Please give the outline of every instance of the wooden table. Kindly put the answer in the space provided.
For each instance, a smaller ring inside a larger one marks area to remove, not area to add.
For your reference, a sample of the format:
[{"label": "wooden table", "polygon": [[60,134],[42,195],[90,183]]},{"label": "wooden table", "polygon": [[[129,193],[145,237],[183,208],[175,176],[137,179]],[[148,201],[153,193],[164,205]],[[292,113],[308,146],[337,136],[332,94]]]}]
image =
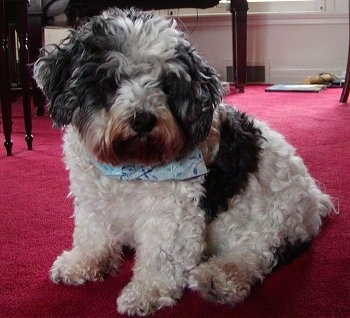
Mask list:
[{"label": "wooden table", "polygon": [[246,72],[247,65],[246,61],[247,49],[247,17],[248,5],[247,0],[231,0],[230,4],[230,8],[232,19],[233,58],[234,83],[236,88],[241,92],[244,92],[244,86],[246,85],[247,71]]},{"label": "wooden table", "polygon": [[31,103],[30,98],[29,71],[27,66],[28,62],[28,21],[27,12],[28,0],[0,0],[0,98],[4,138],[5,136],[4,144],[8,156],[12,155],[12,150],[13,142],[11,138],[12,128],[11,88],[9,73],[9,61],[8,38],[9,40],[8,23],[14,23],[18,40],[19,72],[21,92],[23,107],[25,135],[28,150],[32,150],[32,143],[33,139],[32,130]]}]

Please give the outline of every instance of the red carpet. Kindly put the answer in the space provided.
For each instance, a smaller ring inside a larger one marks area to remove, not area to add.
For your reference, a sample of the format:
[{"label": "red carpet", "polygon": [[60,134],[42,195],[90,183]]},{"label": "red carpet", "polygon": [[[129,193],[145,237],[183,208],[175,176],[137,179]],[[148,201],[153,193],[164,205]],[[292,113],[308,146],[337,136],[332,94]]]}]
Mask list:
[{"label": "red carpet", "polygon": [[[334,198],[340,213],[331,217],[310,249],[292,262],[280,268],[266,279],[262,285],[256,286],[247,300],[233,308],[227,305],[216,305],[201,299],[197,294],[186,291],[177,306],[160,311],[152,317],[194,317],[295,318],[350,317],[350,121],[350,105],[339,105],[340,89],[328,89],[319,93],[264,93],[264,86],[247,86],[245,94],[233,94],[227,97],[227,101],[247,112],[269,122],[271,126],[283,133],[290,142],[297,147],[299,153],[304,159],[311,173]],[[48,271],[55,258],[64,249],[70,248],[73,227],[72,212],[72,201],[66,198],[68,191],[67,173],[61,160],[61,131],[52,129],[48,116],[33,119],[34,151],[26,151],[20,105],[16,102],[14,109],[13,157],[6,157],[4,148],[0,145],[0,209],[1,213],[0,272],[0,317],[119,317],[115,309],[115,298],[131,278],[132,255],[128,255],[117,277],[107,277],[104,282],[90,283],[80,287],[55,285],[48,278]]]}]

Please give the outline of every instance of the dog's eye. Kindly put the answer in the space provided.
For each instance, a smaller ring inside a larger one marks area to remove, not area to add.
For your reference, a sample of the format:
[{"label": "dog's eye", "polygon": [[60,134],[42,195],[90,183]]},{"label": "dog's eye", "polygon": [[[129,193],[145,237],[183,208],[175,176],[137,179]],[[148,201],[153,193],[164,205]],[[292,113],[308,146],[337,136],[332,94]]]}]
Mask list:
[{"label": "dog's eye", "polygon": [[114,79],[101,79],[96,86],[96,96],[99,96],[99,99],[102,105],[105,105],[109,109],[110,105],[114,99],[114,98],[117,94],[118,90],[118,85],[115,81]]},{"label": "dog's eye", "polygon": [[183,84],[184,80],[180,79],[175,73],[170,73],[166,75],[165,75],[162,80],[162,89],[165,94],[169,96],[173,96],[177,94],[181,91],[181,87],[184,83]]}]

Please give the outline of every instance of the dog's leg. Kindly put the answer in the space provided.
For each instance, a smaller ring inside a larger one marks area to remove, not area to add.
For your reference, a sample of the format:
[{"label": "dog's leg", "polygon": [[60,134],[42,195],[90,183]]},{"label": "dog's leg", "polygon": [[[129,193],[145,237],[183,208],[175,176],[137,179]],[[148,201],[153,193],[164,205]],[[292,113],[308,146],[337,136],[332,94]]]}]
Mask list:
[{"label": "dog's leg", "polygon": [[[259,193],[256,181],[251,180],[249,191],[242,202],[236,201],[235,208],[220,217],[208,226],[211,230],[207,236],[208,252],[211,256],[208,261],[200,264],[189,273],[189,287],[199,292],[204,298],[221,303],[229,303],[233,305],[245,299],[248,295],[254,283],[263,279],[276,265],[296,256],[305,249],[318,232],[322,222],[322,217],[326,216],[332,210],[332,203],[329,197],[321,192],[310,178],[304,178],[301,184],[308,184],[308,192],[301,186],[295,188],[299,191],[294,191],[294,198],[292,191],[279,192],[279,196],[275,195],[273,200],[268,200],[266,193],[262,191]],[[248,205],[247,202],[253,202],[256,199],[257,205]],[[247,214],[248,207],[251,214]],[[272,206],[266,203],[273,202]]]},{"label": "dog's leg", "polygon": [[[200,259],[204,246],[203,232],[204,230],[204,217],[202,212],[193,207],[191,212],[183,211],[181,213],[190,217],[184,217],[180,220],[173,217],[166,216],[166,212],[162,213],[158,216],[144,221],[143,224],[139,224],[139,234],[137,238],[137,249],[132,281],[124,288],[117,302],[119,312],[131,315],[147,315],[162,307],[174,305],[176,301],[181,297],[183,289],[186,287],[188,271],[197,265]],[[179,210],[179,206],[175,206],[170,209]]]},{"label": "dog's leg", "polygon": [[[233,254],[231,255],[213,256],[206,262],[202,263],[191,271],[189,278],[189,287],[194,290],[199,292],[205,299],[220,303],[229,303],[233,305],[243,300],[249,295],[251,287],[258,279],[263,279],[263,270],[256,267],[258,262],[251,257],[254,255],[248,255],[248,260],[241,255],[234,256]],[[248,263],[250,259],[252,263]]]},{"label": "dog's leg", "polygon": [[87,214],[88,208],[85,207],[84,212],[82,212],[82,205],[76,205],[76,209],[75,218],[75,226],[73,238],[73,248],[69,251],[64,251],[54,262],[50,271],[51,279],[57,283],[62,282],[66,284],[78,285],[82,284],[86,281],[93,281],[102,280],[104,276],[111,271],[115,271],[118,266],[121,253],[122,246],[111,240],[109,231],[107,227],[107,223],[102,221],[98,215],[93,213]]}]

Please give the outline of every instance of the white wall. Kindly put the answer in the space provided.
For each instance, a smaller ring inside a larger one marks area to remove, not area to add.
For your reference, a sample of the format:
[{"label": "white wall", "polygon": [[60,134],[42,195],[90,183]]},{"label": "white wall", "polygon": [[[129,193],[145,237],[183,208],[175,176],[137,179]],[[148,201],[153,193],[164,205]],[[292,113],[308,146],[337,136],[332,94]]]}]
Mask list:
[{"label": "white wall", "polygon": [[[349,36],[348,15],[344,13],[320,14],[315,13],[265,14],[248,15],[247,60],[247,65],[265,65],[265,77],[267,83],[297,83],[302,81],[305,77],[323,72],[330,72],[336,75],[341,75],[346,69]],[[182,18],[192,41],[207,59],[222,75],[224,80],[226,76],[226,66],[232,64],[232,50],[231,19],[229,15],[219,17]]]},{"label": "white wall", "polygon": [[[266,83],[300,83],[306,76],[315,75],[321,72],[330,72],[336,75],[340,75],[345,71],[346,67],[348,48],[348,12],[335,12],[323,13],[292,13],[248,14],[247,65],[265,65],[265,73]],[[183,17],[180,22],[187,31],[191,40],[202,54],[219,72],[224,80],[226,80],[226,66],[232,65],[232,46],[231,17],[229,13],[215,16]],[[56,42],[66,34],[66,30],[51,28],[46,28],[45,33],[45,44]]]}]

